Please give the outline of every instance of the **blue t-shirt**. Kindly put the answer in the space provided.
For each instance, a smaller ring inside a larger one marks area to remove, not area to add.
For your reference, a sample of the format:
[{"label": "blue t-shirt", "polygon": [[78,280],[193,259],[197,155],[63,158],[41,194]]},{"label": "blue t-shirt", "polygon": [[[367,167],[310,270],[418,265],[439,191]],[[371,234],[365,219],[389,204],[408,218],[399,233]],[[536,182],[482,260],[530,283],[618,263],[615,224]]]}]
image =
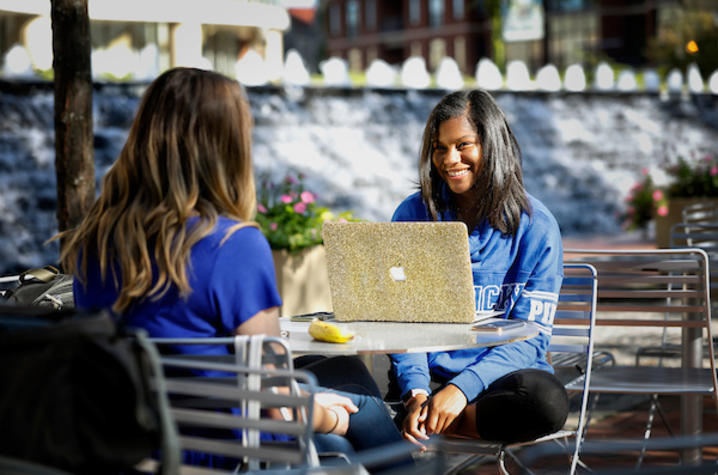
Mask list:
[{"label": "blue t-shirt", "polygon": [[[541,202],[529,195],[532,214],[523,213],[516,236],[505,235],[491,226],[487,220],[479,224],[468,236],[476,298],[476,310],[506,310],[506,317],[538,322],[541,330],[537,337],[524,341],[493,347],[440,352],[390,355],[402,395],[412,389],[424,389],[430,392],[429,384],[432,374],[440,380],[456,385],[471,402],[496,379],[519,369],[532,368],[553,372],[545,357],[551,334],[553,321],[563,276],[563,251],[559,227],[554,217]],[[395,211],[392,221],[427,221],[432,220],[418,191],[404,200]],[[456,221],[457,217],[450,210],[440,215],[441,221]]]},{"label": "blue t-shirt", "polygon": [[[247,226],[236,231],[223,243],[227,230],[238,222],[221,216],[212,232],[193,246],[187,271],[191,292],[187,297],[182,298],[174,287],[159,299],[147,298],[134,302],[122,317],[125,324],[146,329],[151,337],[216,337],[231,336],[240,325],[262,310],[282,304],[277,288],[273,261],[270,248],[265,238],[257,228]],[[102,280],[98,263],[93,258],[88,261],[86,282],[82,283],[75,279],[73,289],[76,306],[82,309],[111,308],[118,296],[118,289],[111,274]]]},{"label": "blue t-shirt", "polygon": [[[213,231],[193,246],[187,271],[191,292],[186,298],[180,297],[178,290],[174,287],[158,300],[147,298],[134,302],[121,319],[128,326],[146,329],[151,337],[191,338],[196,337],[224,337],[233,335],[238,327],[262,310],[281,305],[281,299],[278,293],[271,249],[266,239],[257,228],[248,226],[236,231],[222,243],[228,229],[238,222],[221,216]],[[97,260],[89,259],[87,269],[87,278],[83,285],[75,278],[73,285],[75,304],[79,309],[111,309],[118,296],[118,289],[111,274],[103,282]],[[192,451],[184,451],[183,462],[192,465],[232,468],[239,462],[235,459]],[[221,345],[182,345],[171,350],[178,353],[209,354],[229,354],[229,349]],[[285,440],[287,438],[261,432],[261,440]],[[240,431],[232,431],[230,437],[242,438]],[[232,412],[239,414],[239,408],[233,408]],[[190,220],[188,227],[196,221]]]}]

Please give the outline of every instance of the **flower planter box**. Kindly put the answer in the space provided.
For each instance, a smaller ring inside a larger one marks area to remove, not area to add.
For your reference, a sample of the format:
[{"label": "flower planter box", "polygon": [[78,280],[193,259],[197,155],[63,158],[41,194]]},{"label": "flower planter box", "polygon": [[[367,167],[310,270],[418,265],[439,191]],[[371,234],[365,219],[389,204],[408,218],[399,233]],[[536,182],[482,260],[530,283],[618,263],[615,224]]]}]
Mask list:
[{"label": "flower planter box", "polygon": [[272,250],[273,255],[278,288],[283,304],[281,311],[281,316],[289,316],[320,311],[332,311],[332,305],[329,287],[324,246],[316,245],[305,249],[296,254],[292,254],[285,250]]},{"label": "flower planter box", "polygon": [[665,216],[655,216],[655,241],[658,248],[670,248],[670,234],[671,228],[674,224],[682,222],[682,211],[685,206],[702,202],[714,202],[718,207],[718,199],[714,198],[696,197],[698,198],[671,198],[668,204],[668,214]]}]

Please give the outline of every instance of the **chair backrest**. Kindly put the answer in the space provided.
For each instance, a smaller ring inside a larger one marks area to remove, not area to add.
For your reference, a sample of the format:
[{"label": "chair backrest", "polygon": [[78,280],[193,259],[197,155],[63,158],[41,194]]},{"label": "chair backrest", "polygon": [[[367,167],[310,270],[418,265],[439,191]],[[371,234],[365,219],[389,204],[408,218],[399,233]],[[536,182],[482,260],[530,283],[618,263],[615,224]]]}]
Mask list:
[{"label": "chair backrest", "polygon": [[700,202],[687,205],[682,209],[682,221],[685,223],[714,223],[718,222],[718,208],[714,202],[708,201]]},{"label": "chair backrest", "polygon": [[670,238],[670,248],[680,248],[691,247],[703,249],[709,255],[710,273],[710,285],[713,290],[712,297],[717,297],[716,292],[718,289],[718,219],[710,223],[677,223],[671,227]]},{"label": "chair backrest", "polygon": [[553,365],[558,372],[564,366],[581,368],[581,373],[575,378],[583,378],[583,388],[576,432],[576,441],[570,474],[575,471],[584,430],[593,360],[594,336],[597,282],[597,272],[590,264],[567,264],[563,266],[564,276],[557,307],[549,350]]},{"label": "chair backrest", "polygon": [[718,221],[710,223],[688,223],[686,222],[674,224],[671,228],[670,244],[671,248],[694,247],[700,248],[707,251],[709,255],[718,253]]},{"label": "chair backrest", "polygon": [[714,394],[718,394],[714,358],[714,350],[710,322],[711,315],[708,268],[709,260],[706,252],[698,248],[635,250],[565,250],[565,259],[575,262],[590,263],[598,270],[598,291],[596,326],[620,326],[629,331],[631,327],[663,327],[673,332],[667,339],[681,343],[685,367],[703,367],[703,345],[709,350],[707,356],[712,372],[712,383]]},{"label": "chair backrest", "polygon": [[172,407],[171,411],[180,433],[180,445],[183,450],[231,460],[250,471],[265,468],[316,467],[319,463],[313,443],[312,414],[316,380],[310,373],[293,369],[291,353],[285,341],[280,338],[255,335],[248,337],[174,339],[158,338],[152,340],[164,353],[161,359],[165,374],[165,383]]}]

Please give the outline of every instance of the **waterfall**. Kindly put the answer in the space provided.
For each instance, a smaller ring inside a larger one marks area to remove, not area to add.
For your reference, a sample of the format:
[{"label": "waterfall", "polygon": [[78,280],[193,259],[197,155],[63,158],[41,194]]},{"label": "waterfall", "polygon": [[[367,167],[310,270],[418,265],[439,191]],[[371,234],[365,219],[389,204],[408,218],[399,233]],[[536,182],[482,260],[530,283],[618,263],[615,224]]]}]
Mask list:
[{"label": "waterfall", "polygon": [[[680,156],[718,152],[718,96],[706,94],[662,96],[647,92],[523,92],[493,91],[494,96],[506,114],[523,152],[524,179],[527,190],[545,203],[555,215],[565,236],[620,233],[619,214],[625,209],[624,198],[644,167],[657,167]],[[305,185],[318,195],[319,202],[337,211],[352,210],[356,216],[371,220],[388,220],[397,204],[416,188],[418,154],[425,120],[445,91],[433,89],[352,89],[340,87],[313,88],[264,86],[247,88],[255,122],[253,158],[257,175],[270,175],[279,180],[289,172],[306,174]],[[57,244],[43,244],[56,232],[55,201],[53,98],[51,83],[0,80],[0,231],[0,274],[57,262]],[[119,153],[146,82],[131,84],[97,84],[94,96],[94,122],[96,173],[99,181]]]}]

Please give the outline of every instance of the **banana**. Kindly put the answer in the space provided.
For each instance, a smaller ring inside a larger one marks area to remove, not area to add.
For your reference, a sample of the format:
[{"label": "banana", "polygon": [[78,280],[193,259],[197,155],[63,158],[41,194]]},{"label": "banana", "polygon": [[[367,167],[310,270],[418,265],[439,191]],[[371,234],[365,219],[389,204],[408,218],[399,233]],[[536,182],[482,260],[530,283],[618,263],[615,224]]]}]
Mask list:
[{"label": "banana", "polygon": [[334,324],[314,318],[311,323],[308,329],[310,335],[317,340],[334,343],[344,343],[354,338],[353,333],[347,331]]}]

